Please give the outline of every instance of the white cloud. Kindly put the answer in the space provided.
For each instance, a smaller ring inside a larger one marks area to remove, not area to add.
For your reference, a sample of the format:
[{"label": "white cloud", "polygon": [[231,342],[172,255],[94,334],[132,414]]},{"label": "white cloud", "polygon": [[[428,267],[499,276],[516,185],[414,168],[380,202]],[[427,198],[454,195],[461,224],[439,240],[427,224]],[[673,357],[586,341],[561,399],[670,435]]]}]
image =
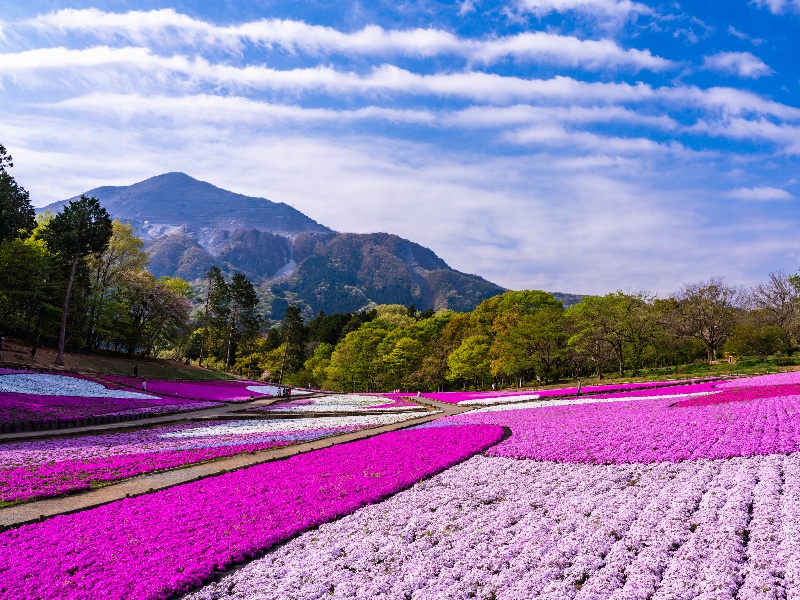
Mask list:
[{"label": "white cloud", "polygon": [[408,109],[395,109],[376,106],[371,106],[350,110],[340,110],[324,108],[305,108],[296,105],[271,103],[238,96],[221,96],[206,94],[175,96],[94,93],[53,103],[39,105],[41,109],[50,110],[64,109],[88,112],[97,115],[104,114],[126,119],[142,116],[155,117],[165,117],[179,122],[192,121],[202,121],[220,123],[262,124],[294,122],[334,122],[366,120],[379,120],[397,123],[434,125],[438,119],[437,115],[429,111]]},{"label": "white cloud", "polygon": [[713,55],[704,57],[704,67],[707,69],[728,74],[734,74],[744,78],[755,79],[764,76],[772,75],[773,71],[760,59],[749,52],[723,52]]},{"label": "white cloud", "polygon": [[518,0],[517,5],[520,10],[534,14],[541,17],[553,12],[563,13],[570,12],[575,12],[583,14],[616,18],[627,18],[634,15],[643,14],[654,14],[654,11],[644,4],[627,0]]},{"label": "white cloud", "polygon": [[351,33],[298,21],[276,19],[255,21],[233,26],[217,26],[168,9],[122,13],[109,13],[93,9],[66,9],[35,18],[23,24],[44,32],[79,32],[91,34],[107,42],[123,38],[141,45],[153,44],[173,48],[177,40],[184,44],[217,46],[223,49],[239,50],[245,42],[315,55],[335,53],[373,55],[398,54],[415,57],[428,57],[440,55],[457,55],[472,61],[491,63],[508,57],[557,65],[573,66],[596,70],[621,67],[637,69],[664,70],[674,66],[672,62],[653,55],[648,50],[624,49],[612,40],[583,40],[573,37],[542,32],[526,33],[504,37],[479,39],[458,37],[444,30],[430,28],[426,29],[387,30],[373,24]]},{"label": "white cloud", "polygon": [[730,198],[742,200],[763,201],[784,201],[794,199],[793,195],[783,189],[767,186],[762,187],[740,188],[731,191],[727,194]]},{"label": "white cloud", "polygon": [[774,14],[781,14],[788,10],[796,10],[800,9],[800,0],[753,0],[753,3],[760,7],[766,7]]},{"label": "white cloud", "polygon": [[[115,78],[122,78],[126,72],[151,77],[161,90],[167,82],[163,76],[175,75],[183,78],[181,82],[195,86],[202,84],[249,86],[254,89],[271,89],[298,92],[309,90],[342,93],[392,92],[465,98],[486,102],[507,102],[517,99],[554,98],[607,102],[630,101],[652,96],[652,88],[644,84],[610,83],[588,83],[561,76],[545,80],[527,79],[473,71],[444,74],[422,75],[387,64],[375,67],[366,75],[324,67],[279,70],[261,66],[237,67],[179,55],[167,57],[159,56],[144,48],[113,48],[104,46],[80,50],[51,48],[0,54],[0,75],[14,75],[16,83],[23,83],[26,72],[47,71],[58,74],[69,68],[109,68]],[[135,87],[140,81],[130,81],[130,86]]]}]

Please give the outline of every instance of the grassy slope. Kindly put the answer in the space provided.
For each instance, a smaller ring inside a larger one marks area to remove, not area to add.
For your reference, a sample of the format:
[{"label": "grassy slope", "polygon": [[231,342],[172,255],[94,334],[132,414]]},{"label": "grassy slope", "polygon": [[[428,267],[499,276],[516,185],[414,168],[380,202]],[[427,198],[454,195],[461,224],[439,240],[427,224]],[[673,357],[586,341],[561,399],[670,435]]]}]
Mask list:
[{"label": "grassy slope", "polygon": [[[209,381],[232,378],[226,374],[164,359],[127,358],[115,355],[98,354],[66,353],[64,363],[64,370],[90,374],[106,374],[128,376],[132,376],[134,365],[138,366],[138,373],[140,377],[151,379]],[[48,348],[38,348],[35,363],[30,360],[30,348],[6,339],[6,347],[0,360],[0,366],[46,369],[54,368],[55,350]]]}]

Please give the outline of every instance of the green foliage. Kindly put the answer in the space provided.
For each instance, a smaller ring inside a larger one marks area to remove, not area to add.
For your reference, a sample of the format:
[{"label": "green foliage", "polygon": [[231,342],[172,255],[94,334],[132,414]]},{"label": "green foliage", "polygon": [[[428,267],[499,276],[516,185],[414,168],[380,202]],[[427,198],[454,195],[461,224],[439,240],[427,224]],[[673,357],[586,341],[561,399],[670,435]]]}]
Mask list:
[{"label": "green foliage", "polygon": [[0,242],[6,241],[27,235],[35,227],[35,211],[31,204],[28,193],[25,189],[18,185],[14,178],[7,172],[7,168],[13,167],[12,157],[8,154],[4,146],[0,143]]},{"label": "green foliage", "polygon": [[447,362],[448,366],[447,379],[453,381],[472,382],[476,388],[491,375],[491,367],[489,354],[490,348],[490,339],[483,335],[475,335],[464,339],[460,346],[449,355]]}]

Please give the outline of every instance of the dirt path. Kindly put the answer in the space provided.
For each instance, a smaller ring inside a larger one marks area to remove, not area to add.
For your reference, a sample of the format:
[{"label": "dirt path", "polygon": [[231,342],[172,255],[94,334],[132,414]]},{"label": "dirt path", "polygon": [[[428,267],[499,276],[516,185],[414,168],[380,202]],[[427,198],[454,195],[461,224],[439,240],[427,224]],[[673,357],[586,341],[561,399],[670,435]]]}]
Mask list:
[{"label": "dirt path", "polygon": [[[207,463],[137,477],[97,489],[65,497],[45,499],[0,509],[0,528],[4,529],[46,519],[61,514],[76,512],[125,498],[136,496],[254,465],[290,457],[294,455],[351,441],[367,438],[386,432],[424,423],[444,417],[465,412],[470,409],[423,398],[424,403],[442,411],[434,414],[428,413],[403,422],[344,434],[296,445],[236,456]],[[119,428],[120,423],[107,426],[101,425],[79,429],[93,432],[107,428]],[[37,437],[50,437],[42,435],[55,432],[35,432]],[[187,419],[187,414],[175,415],[176,419]],[[231,405],[231,410],[241,410],[241,405]],[[140,427],[146,420],[134,422]],[[74,433],[80,430],[72,429],[68,433]],[[224,413],[215,413],[214,417]],[[9,434],[18,436],[23,434]]]}]

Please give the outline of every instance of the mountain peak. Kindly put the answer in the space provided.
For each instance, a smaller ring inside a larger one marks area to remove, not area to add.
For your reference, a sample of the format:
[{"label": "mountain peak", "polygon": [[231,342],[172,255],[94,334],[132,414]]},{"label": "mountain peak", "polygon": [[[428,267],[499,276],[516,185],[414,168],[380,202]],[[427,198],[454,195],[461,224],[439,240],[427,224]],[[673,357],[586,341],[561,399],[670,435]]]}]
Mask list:
[{"label": "mountain peak", "polygon": [[[181,172],[169,172],[126,186],[105,186],[86,191],[85,195],[97,197],[112,217],[133,223],[141,233],[147,237],[151,235],[145,228],[156,226],[165,231],[181,227],[193,232],[211,228],[231,232],[240,228],[254,229],[282,235],[294,236],[303,233],[323,233],[331,230],[284,203],[277,203],[264,198],[253,197],[229,191]],[[41,210],[57,211],[72,198],[48,206]]]}]

